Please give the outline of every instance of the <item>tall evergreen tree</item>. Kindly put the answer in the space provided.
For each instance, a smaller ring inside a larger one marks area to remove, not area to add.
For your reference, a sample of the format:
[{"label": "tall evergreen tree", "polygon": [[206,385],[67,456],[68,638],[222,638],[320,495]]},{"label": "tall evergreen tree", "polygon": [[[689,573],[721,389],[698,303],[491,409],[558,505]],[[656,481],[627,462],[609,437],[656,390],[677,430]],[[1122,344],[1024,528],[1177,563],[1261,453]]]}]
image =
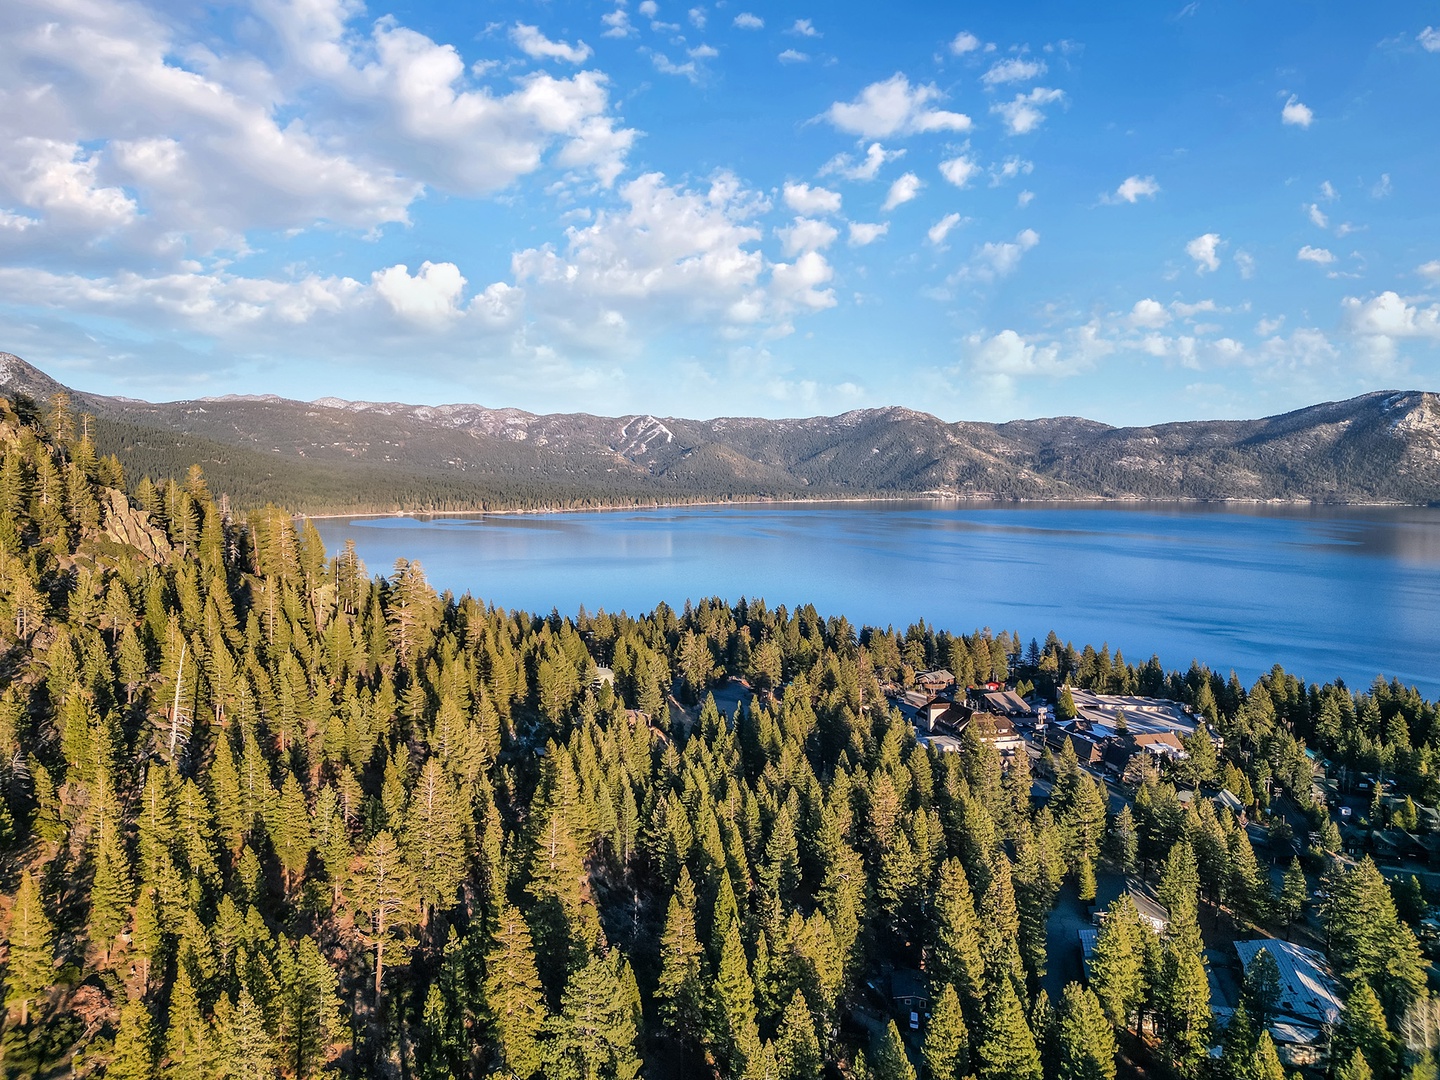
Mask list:
[{"label": "tall evergreen tree", "polygon": [[780,1023],[775,1042],[775,1054],[780,1080],[810,1080],[822,1073],[822,1056],[810,1007],[801,991],[797,989],[793,994]]},{"label": "tall evergreen tree", "polygon": [[895,1021],[892,1019],[883,1034],[877,1035],[872,1044],[872,1055],[870,1059],[871,1072],[874,1080],[916,1080],[915,1070],[909,1059],[902,1039]]},{"label": "tall evergreen tree", "polygon": [[716,976],[713,1005],[712,1044],[718,1057],[733,1076],[742,1075],[750,1061],[760,1050],[755,988],[741,939],[738,921],[732,918],[725,936]]},{"label": "tall evergreen tree", "polygon": [[1113,1031],[1099,1000],[1093,992],[1071,982],[1065,988],[1061,1005],[1056,1051],[1057,1063],[1056,1076],[1061,1080],[1114,1080],[1116,1071],[1115,1060],[1117,1047]]},{"label": "tall evergreen tree", "polygon": [[1041,1059],[1033,1034],[1028,1026],[1023,1009],[1010,979],[999,979],[991,989],[987,998],[980,1038],[975,1050],[978,1080],[1042,1080]]},{"label": "tall evergreen tree", "polygon": [[670,1032],[683,1040],[697,1039],[700,1034],[705,1014],[705,985],[703,980],[704,950],[697,937],[695,914],[695,891],[687,868],[683,868],[670,900],[661,941],[662,966],[655,995],[660,1008],[660,1014]]},{"label": "tall evergreen tree", "polygon": [[7,935],[9,948],[5,984],[5,1005],[7,1009],[18,1009],[20,1026],[28,1026],[31,1005],[41,1003],[54,979],[53,926],[47,914],[37,884],[29,871],[23,873],[16,893]]},{"label": "tall evergreen tree", "polygon": [[126,1002],[121,1011],[112,1058],[105,1072],[105,1076],[114,1080],[155,1080],[157,1073],[155,1035],[152,1016],[142,999],[135,997]]},{"label": "tall evergreen tree", "polygon": [[546,1022],[542,1053],[546,1080],[633,1080],[643,1066],[636,1048],[637,1031],[635,1014],[623,990],[620,971],[621,957],[617,954],[595,956],[572,975],[565,989],[561,1013]]},{"label": "tall evergreen tree", "polygon": [[541,1063],[539,1034],[546,1020],[546,1010],[529,929],[518,909],[506,904],[497,914],[490,950],[486,955],[484,992],[486,1009],[497,1046],[497,1064],[523,1080],[539,1070]]},{"label": "tall evergreen tree", "polygon": [[969,1062],[969,1035],[959,997],[953,985],[946,983],[937,998],[926,1031],[922,1053],[928,1074],[934,1080],[958,1080],[967,1073]]}]

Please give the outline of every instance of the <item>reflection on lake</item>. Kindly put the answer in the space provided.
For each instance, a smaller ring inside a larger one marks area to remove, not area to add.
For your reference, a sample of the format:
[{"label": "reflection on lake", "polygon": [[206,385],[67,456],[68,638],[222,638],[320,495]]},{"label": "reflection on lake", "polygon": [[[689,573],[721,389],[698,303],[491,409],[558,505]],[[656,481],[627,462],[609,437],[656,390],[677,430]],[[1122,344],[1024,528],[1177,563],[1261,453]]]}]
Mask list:
[{"label": "reflection on lake", "polygon": [[649,610],[662,600],[679,609],[687,598],[762,596],[772,605],[813,603],[822,615],[844,614],[855,624],[905,626],[919,619],[959,633],[984,625],[1042,639],[1050,629],[1077,645],[1109,643],[1134,663],[1156,652],[1167,667],[1185,667],[1196,658],[1223,672],[1235,668],[1247,683],[1276,662],[1311,682],[1340,677],[1357,687],[1383,672],[1440,697],[1440,508],[1324,508],[1174,505],[1019,505],[883,502],[873,503],[726,506],[540,515],[317,520],[316,524],[332,554],[350,537],[372,573],[389,573],[396,557],[419,559],[434,586],[526,611]]}]

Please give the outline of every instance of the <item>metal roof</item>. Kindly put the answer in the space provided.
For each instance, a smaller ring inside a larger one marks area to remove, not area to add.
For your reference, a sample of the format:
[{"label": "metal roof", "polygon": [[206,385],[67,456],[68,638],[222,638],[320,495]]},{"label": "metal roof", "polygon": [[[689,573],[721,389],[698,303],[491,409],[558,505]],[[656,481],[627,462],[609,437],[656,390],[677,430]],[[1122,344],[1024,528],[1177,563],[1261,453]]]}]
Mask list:
[{"label": "metal roof", "polygon": [[1338,1021],[1342,1005],[1339,989],[1325,957],[1318,952],[1290,942],[1269,938],[1235,942],[1234,947],[1246,972],[1261,949],[1267,950],[1276,962],[1280,977],[1280,992],[1277,1011],[1301,1020],[1322,1024],[1333,1024]]}]

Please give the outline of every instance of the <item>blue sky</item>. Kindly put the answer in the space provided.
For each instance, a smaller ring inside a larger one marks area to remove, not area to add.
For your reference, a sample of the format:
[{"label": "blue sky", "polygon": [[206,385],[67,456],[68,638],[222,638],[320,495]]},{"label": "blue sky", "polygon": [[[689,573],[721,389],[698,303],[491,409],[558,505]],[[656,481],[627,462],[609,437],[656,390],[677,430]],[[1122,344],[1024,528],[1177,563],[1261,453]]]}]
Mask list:
[{"label": "blue sky", "polygon": [[201,6],[174,0],[11,0],[0,8],[0,344],[79,388],[157,399],[237,392],[519,406],[530,410],[683,415],[804,415],[899,403],[955,420],[1079,414],[1114,423],[1265,414],[1378,388],[1440,389],[1440,12],[1431,4],[1319,2],[903,5],[625,2],[364,5],[353,0],[273,0]]}]

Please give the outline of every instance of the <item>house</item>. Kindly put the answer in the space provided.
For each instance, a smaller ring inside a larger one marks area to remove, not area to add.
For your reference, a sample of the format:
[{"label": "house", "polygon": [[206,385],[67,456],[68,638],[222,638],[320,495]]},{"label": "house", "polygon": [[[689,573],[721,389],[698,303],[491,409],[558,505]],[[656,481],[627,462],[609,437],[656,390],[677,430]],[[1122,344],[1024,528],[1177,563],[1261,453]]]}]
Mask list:
[{"label": "house", "polygon": [[1097,926],[1103,923],[1105,915],[1110,905],[1122,895],[1128,894],[1142,920],[1155,932],[1162,934],[1168,930],[1169,918],[1167,909],[1156,899],[1151,891],[1137,878],[1127,876],[1123,878],[1106,878],[1097,892],[1092,922]]},{"label": "house", "polygon": [[1136,735],[1170,732],[1187,738],[1193,735],[1200,721],[1189,707],[1177,702],[1129,695],[1107,695],[1070,687],[1078,718],[1088,720],[1098,729],[1103,729],[1109,734],[1118,734],[1120,730]]},{"label": "house", "polygon": [[1236,818],[1242,827],[1248,823],[1244,805],[1237,795],[1227,789],[1222,789],[1212,798],[1217,806],[1230,811]]},{"label": "house", "polygon": [[890,999],[893,1010],[902,1020],[910,1022],[912,1029],[918,1025],[918,1020],[927,1016],[930,1008],[930,997],[927,979],[922,972],[907,968],[897,968],[890,975]]},{"label": "house", "polygon": [[1036,710],[1015,692],[1007,689],[994,690],[983,688],[971,688],[967,693],[967,705],[974,710],[1008,719],[1015,723],[1034,722],[1037,716]]},{"label": "house", "polygon": [[1262,948],[1274,958],[1280,977],[1280,992],[1275,1006],[1278,1015],[1297,1021],[1302,1025],[1329,1026],[1338,1022],[1342,1006],[1341,992],[1326,959],[1322,954],[1291,942],[1268,938],[1235,941],[1234,947],[1246,972]]},{"label": "house", "polygon": [[1065,723],[1049,725],[1045,733],[1046,744],[1055,755],[1062,752],[1067,741],[1074,751],[1077,759],[1082,766],[1097,766],[1102,762],[1105,752],[1105,742],[1097,737],[1083,721],[1073,721]]},{"label": "house", "polygon": [[953,689],[955,685],[955,679],[952,673],[942,668],[923,672],[915,676],[915,684],[923,690],[932,694],[939,694]]},{"label": "house", "polygon": [[1010,755],[1018,752],[1024,752],[1024,740],[1008,718],[985,713],[970,713],[961,725],[961,731],[972,730],[976,737],[995,746],[1002,755]]}]

